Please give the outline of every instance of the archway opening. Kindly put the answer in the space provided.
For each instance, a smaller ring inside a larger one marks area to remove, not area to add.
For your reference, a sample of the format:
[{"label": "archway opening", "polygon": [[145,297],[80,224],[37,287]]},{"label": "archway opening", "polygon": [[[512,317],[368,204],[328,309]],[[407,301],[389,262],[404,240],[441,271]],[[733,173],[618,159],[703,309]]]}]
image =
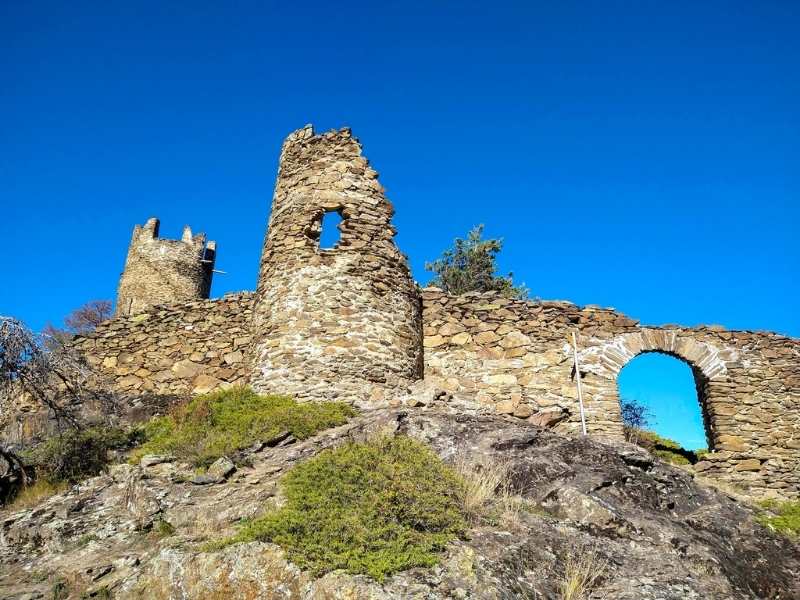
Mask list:
[{"label": "archway opening", "polygon": [[[702,452],[710,447],[709,425],[705,408],[705,379],[701,373],[680,358],[659,352],[650,352],[637,355],[620,372],[617,380],[624,421],[628,423],[627,433],[632,434],[638,444],[642,437],[656,445],[664,452],[668,452],[669,441],[675,442],[676,462],[683,462],[679,457],[682,456],[693,463]],[[636,428],[655,433],[661,439],[645,434],[638,434]]]},{"label": "archway opening", "polygon": [[343,218],[339,211],[327,211],[322,215],[321,226],[321,230],[319,240],[319,245],[320,249],[333,249],[338,246],[341,236],[341,225]]}]

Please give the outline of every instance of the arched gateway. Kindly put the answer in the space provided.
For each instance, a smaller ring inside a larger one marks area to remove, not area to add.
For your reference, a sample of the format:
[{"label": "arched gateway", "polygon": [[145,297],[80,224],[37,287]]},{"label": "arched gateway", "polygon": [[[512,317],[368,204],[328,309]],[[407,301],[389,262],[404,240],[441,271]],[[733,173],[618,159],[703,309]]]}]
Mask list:
[{"label": "arched gateway", "polygon": [[621,425],[622,419],[619,410],[614,410],[619,404],[617,380],[620,372],[631,360],[642,354],[655,352],[672,356],[685,362],[692,369],[710,450],[726,447],[738,432],[730,382],[728,378],[728,363],[733,363],[739,358],[735,349],[726,347],[721,348],[709,342],[700,341],[677,330],[646,328],[639,331],[618,336],[605,344],[591,347],[581,352],[579,360],[584,380],[592,392],[592,398],[611,407],[611,417]]}]

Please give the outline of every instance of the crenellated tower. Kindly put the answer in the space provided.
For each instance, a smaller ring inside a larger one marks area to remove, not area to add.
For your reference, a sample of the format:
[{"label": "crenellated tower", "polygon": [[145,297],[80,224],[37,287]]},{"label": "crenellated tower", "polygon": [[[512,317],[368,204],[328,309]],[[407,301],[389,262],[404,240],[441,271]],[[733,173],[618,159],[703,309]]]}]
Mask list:
[{"label": "crenellated tower", "polygon": [[140,313],[150,306],[205,298],[209,297],[216,251],[216,242],[207,241],[204,233],[193,235],[189,226],[185,226],[180,240],[162,239],[158,237],[160,221],[156,218],[150,218],[144,226],[135,225],[123,272],[120,278],[116,307],[116,315],[121,316]]},{"label": "crenellated tower", "polygon": [[[379,402],[389,388],[395,390],[422,376],[422,332],[420,298],[405,257],[394,243],[395,228],[390,224],[394,209],[385,196],[377,174],[362,155],[360,144],[347,129],[316,135],[310,125],[289,135],[282,147],[278,176],[261,261],[254,311],[252,359],[253,363],[252,384],[257,391],[290,394],[300,398]],[[319,248],[322,219],[330,211],[341,215],[339,244],[330,249]]]}]

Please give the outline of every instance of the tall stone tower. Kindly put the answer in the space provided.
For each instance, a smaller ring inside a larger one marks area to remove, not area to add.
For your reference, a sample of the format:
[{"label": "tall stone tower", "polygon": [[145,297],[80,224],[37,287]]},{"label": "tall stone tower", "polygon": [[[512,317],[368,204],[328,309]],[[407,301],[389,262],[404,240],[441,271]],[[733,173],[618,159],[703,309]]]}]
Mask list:
[{"label": "tall stone tower", "polygon": [[136,224],[128,252],[125,267],[119,283],[115,315],[122,316],[140,313],[148,307],[154,305],[208,298],[210,289],[217,245],[212,241],[207,242],[204,234],[193,235],[189,226],[185,226],[181,240],[162,239],[158,237],[159,223],[158,218],[151,218],[142,226]]},{"label": "tall stone tower", "polygon": [[[310,125],[289,135],[283,144],[271,213],[263,249],[254,312],[253,374],[251,382],[256,391],[287,394],[303,399],[338,399],[353,402],[377,402],[387,396],[387,391],[401,388],[422,375],[422,333],[420,299],[404,256],[394,243],[395,228],[390,224],[394,210],[368,161],[361,155],[361,147],[348,128],[316,135]],[[341,216],[339,244],[330,249],[320,249],[321,222],[326,212],[337,212]]]}]

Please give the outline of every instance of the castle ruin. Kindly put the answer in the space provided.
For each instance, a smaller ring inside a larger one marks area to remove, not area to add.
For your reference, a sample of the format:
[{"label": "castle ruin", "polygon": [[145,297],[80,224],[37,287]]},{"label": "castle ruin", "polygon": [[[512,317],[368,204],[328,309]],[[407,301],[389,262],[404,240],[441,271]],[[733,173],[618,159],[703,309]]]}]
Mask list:
[{"label": "castle ruin", "polygon": [[[263,392],[289,394],[301,399],[344,400],[362,407],[384,407],[405,396],[420,381],[443,391],[450,398],[572,434],[581,430],[575,377],[581,377],[588,434],[614,440],[622,439],[622,420],[616,379],[620,370],[635,356],[649,351],[670,354],[692,366],[711,451],[693,467],[696,471],[749,489],[753,495],[800,496],[800,340],[768,332],[729,331],[719,327],[647,327],[611,309],[560,302],[532,302],[509,299],[493,293],[450,296],[435,288],[419,289],[412,279],[405,257],[394,244],[393,209],[357,141],[348,129],[316,135],[309,125],[291,134],[283,144],[275,192],[262,254],[257,290],[208,300],[215,247],[187,229],[181,241],[159,240],[157,219],[135,230],[119,289],[116,318],[74,343],[125,394],[189,395],[237,384],[248,384]],[[332,249],[319,248],[320,224],[326,211],[342,215],[340,242]],[[576,373],[570,340],[577,333],[580,371]]]},{"label": "castle ruin", "polygon": [[115,311],[116,317],[140,313],[152,306],[209,297],[217,244],[212,241],[207,242],[204,234],[193,235],[189,226],[185,226],[181,240],[159,239],[159,220],[151,217],[143,226],[135,225],[124,268],[119,284]]}]

